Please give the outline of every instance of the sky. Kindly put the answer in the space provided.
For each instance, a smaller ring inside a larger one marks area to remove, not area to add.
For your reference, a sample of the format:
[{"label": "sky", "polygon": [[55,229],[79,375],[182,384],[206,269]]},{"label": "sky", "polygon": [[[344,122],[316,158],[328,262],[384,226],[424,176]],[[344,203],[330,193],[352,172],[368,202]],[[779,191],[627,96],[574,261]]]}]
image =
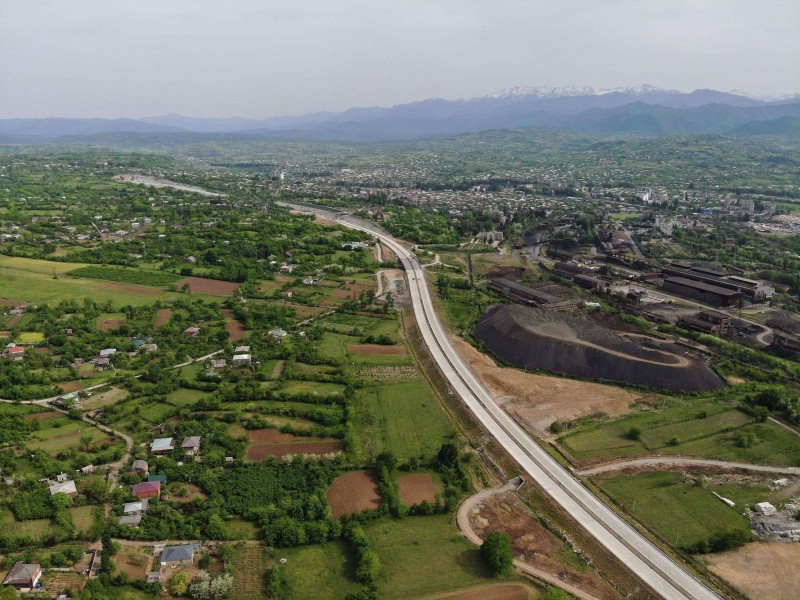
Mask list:
[{"label": "sky", "polygon": [[767,96],[800,92],[800,1],[794,0],[82,0],[0,0],[0,118],[72,117],[137,118],[173,113],[198,117],[270,117],[369,106],[388,106],[434,97],[453,99],[481,96],[514,86],[586,86],[606,88],[647,84],[684,91],[705,88]]}]

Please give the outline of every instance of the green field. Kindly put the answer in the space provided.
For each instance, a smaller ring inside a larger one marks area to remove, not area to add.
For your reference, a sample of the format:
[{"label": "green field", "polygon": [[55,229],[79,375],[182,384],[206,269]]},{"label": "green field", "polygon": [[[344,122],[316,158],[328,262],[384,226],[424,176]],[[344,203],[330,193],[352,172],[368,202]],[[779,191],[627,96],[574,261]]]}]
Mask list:
[{"label": "green field", "polygon": [[210,395],[210,393],[186,388],[180,388],[169,393],[166,397],[168,403],[178,406],[184,406],[191,405],[201,399]]},{"label": "green field", "polygon": [[337,540],[320,545],[313,545],[277,551],[276,557],[288,559],[283,570],[289,585],[291,598],[313,598],[317,600],[340,600],[350,593],[357,592],[361,587],[354,579],[353,565],[344,542]]},{"label": "green field", "polygon": [[72,279],[64,276],[66,272],[84,266],[77,263],[65,263],[16,257],[0,256],[0,287],[3,297],[14,301],[57,304],[60,300],[90,298],[97,302],[111,301],[115,306],[149,304],[159,298],[178,297],[178,293],[165,293],[150,287],[126,285],[122,288],[111,282],[98,281],[96,285],[87,285],[87,281]]},{"label": "green field", "polygon": [[95,521],[94,514],[96,507],[89,505],[84,505],[86,506],[74,507],[69,509],[75,529],[82,535],[86,535],[93,525]]},{"label": "green field", "polygon": [[141,413],[141,417],[153,423],[162,423],[175,409],[174,405],[161,402],[158,402],[151,404],[142,409]]},{"label": "green field", "polygon": [[65,416],[43,422],[40,430],[33,432],[26,445],[33,449],[39,449],[51,453],[58,453],[80,445],[80,438],[84,436],[91,436],[92,442],[107,439],[109,435],[82,421],[72,420]]},{"label": "green field", "polygon": [[23,521],[17,521],[8,509],[2,508],[0,511],[0,525],[4,531],[12,533],[17,536],[26,536],[36,540],[40,540],[50,536],[54,533],[54,527],[52,521],[48,519],[39,519]]},{"label": "green field", "polygon": [[70,277],[93,279],[155,287],[166,287],[179,281],[181,277],[175,274],[163,271],[154,271],[125,267],[102,265],[89,265],[65,272]]},{"label": "green field", "polygon": [[[477,549],[460,535],[449,514],[423,517],[414,517],[399,521],[385,519],[365,524],[364,529],[382,564],[382,571],[378,584],[380,598],[414,598],[452,591],[487,581],[488,575]],[[278,551],[276,557],[288,558],[285,570],[292,598],[339,599],[360,588],[354,579],[353,566],[347,547],[341,542],[336,542]]]},{"label": "green field", "polygon": [[389,450],[402,460],[423,455],[428,458],[432,458],[453,429],[433,392],[424,381],[408,381],[404,382],[379,384],[359,390],[353,404],[354,454],[361,460],[367,460],[370,454],[375,454],[383,450]]},{"label": "green field", "polygon": [[279,391],[286,394],[309,394],[320,395],[341,394],[345,391],[345,386],[341,384],[309,381],[286,381]]},{"label": "green field", "polygon": [[[616,458],[650,453],[691,455],[699,457],[785,466],[795,466],[800,460],[800,437],[772,422],[753,424],[753,418],[734,408],[727,402],[688,402],[680,401],[662,410],[642,412],[615,420],[593,424],[558,438],[559,442],[577,460]],[[741,447],[738,443],[739,435],[751,431],[756,437],[751,447]],[[628,432],[633,426],[641,430],[640,440],[629,439]],[[706,417],[699,418],[704,411]]]},{"label": "green field", "polygon": [[480,556],[479,550],[462,536],[452,521],[452,515],[444,515],[409,518],[402,521],[392,520],[383,520],[366,524],[364,528],[368,538],[380,557],[384,569],[379,584],[379,598],[410,598],[454,590],[486,580],[489,575]]},{"label": "green field", "polygon": [[[596,483],[607,493],[636,518],[647,525],[660,536],[671,544],[677,543],[678,547],[692,545],[717,533],[733,530],[749,530],[749,521],[742,513],[745,507],[741,503],[745,498],[750,501],[764,498],[764,494],[759,494],[760,488],[752,492],[742,491],[736,492],[728,487],[722,488],[712,487],[705,489],[697,484],[681,483],[682,473],[658,472],[597,479]],[[737,502],[737,507],[730,508],[711,494],[712,490]]]}]

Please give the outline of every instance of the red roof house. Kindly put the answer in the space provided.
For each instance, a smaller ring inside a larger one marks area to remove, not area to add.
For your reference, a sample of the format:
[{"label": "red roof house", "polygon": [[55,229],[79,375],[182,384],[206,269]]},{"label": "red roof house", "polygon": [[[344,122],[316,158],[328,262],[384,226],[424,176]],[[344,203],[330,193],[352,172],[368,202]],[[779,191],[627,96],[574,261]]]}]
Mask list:
[{"label": "red roof house", "polygon": [[132,489],[132,495],[141,499],[143,498],[156,497],[160,496],[160,489],[161,483],[158,481],[149,481],[143,482],[134,485]]}]

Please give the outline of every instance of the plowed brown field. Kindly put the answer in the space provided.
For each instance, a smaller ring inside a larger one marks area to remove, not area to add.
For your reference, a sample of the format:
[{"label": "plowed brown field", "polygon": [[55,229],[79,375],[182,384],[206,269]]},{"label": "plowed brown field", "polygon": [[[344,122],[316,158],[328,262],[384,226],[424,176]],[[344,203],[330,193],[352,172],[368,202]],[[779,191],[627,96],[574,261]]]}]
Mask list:
[{"label": "plowed brown field", "polygon": [[239,283],[197,277],[188,277],[176,283],[179,290],[188,283],[190,291],[194,293],[223,296],[228,296],[234,294],[239,287]]},{"label": "plowed brown field", "polygon": [[418,504],[424,501],[434,502],[436,494],[443,492],[428,473],[422,473],[420,474],[406,475],[398,478],[399,493],[402,501],[405,505],[410,506],[414,504]]},{"label": "plowed brown field", "polygon": [[382,502],[376,483],[368,471],[361,470],[346,473],[335,480],[329,489],[327,495],[328,502],[332,510],[332,516],[335,518],[359,512],[366,509],[377,509]]}]

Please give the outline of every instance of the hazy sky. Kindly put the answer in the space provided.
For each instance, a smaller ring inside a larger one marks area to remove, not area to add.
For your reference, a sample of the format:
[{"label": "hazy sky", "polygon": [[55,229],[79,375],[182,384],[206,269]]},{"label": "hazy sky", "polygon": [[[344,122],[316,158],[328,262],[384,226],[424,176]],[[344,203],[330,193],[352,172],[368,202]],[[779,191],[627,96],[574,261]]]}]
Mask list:
[{"label": "hazy sky", "polygon": [[800,0],[233,0],[0,0],[0,118],[56,116],[85,117],[141,117],[175,112],[191,116],[230,116],[263,117],[365,106],[385,106],[432,97],[459,98],[484,95],[508,87],[524,85],[615,87],[648,84],[687,91],[698,88],[745,91],[759,96],[800,92]]}]

